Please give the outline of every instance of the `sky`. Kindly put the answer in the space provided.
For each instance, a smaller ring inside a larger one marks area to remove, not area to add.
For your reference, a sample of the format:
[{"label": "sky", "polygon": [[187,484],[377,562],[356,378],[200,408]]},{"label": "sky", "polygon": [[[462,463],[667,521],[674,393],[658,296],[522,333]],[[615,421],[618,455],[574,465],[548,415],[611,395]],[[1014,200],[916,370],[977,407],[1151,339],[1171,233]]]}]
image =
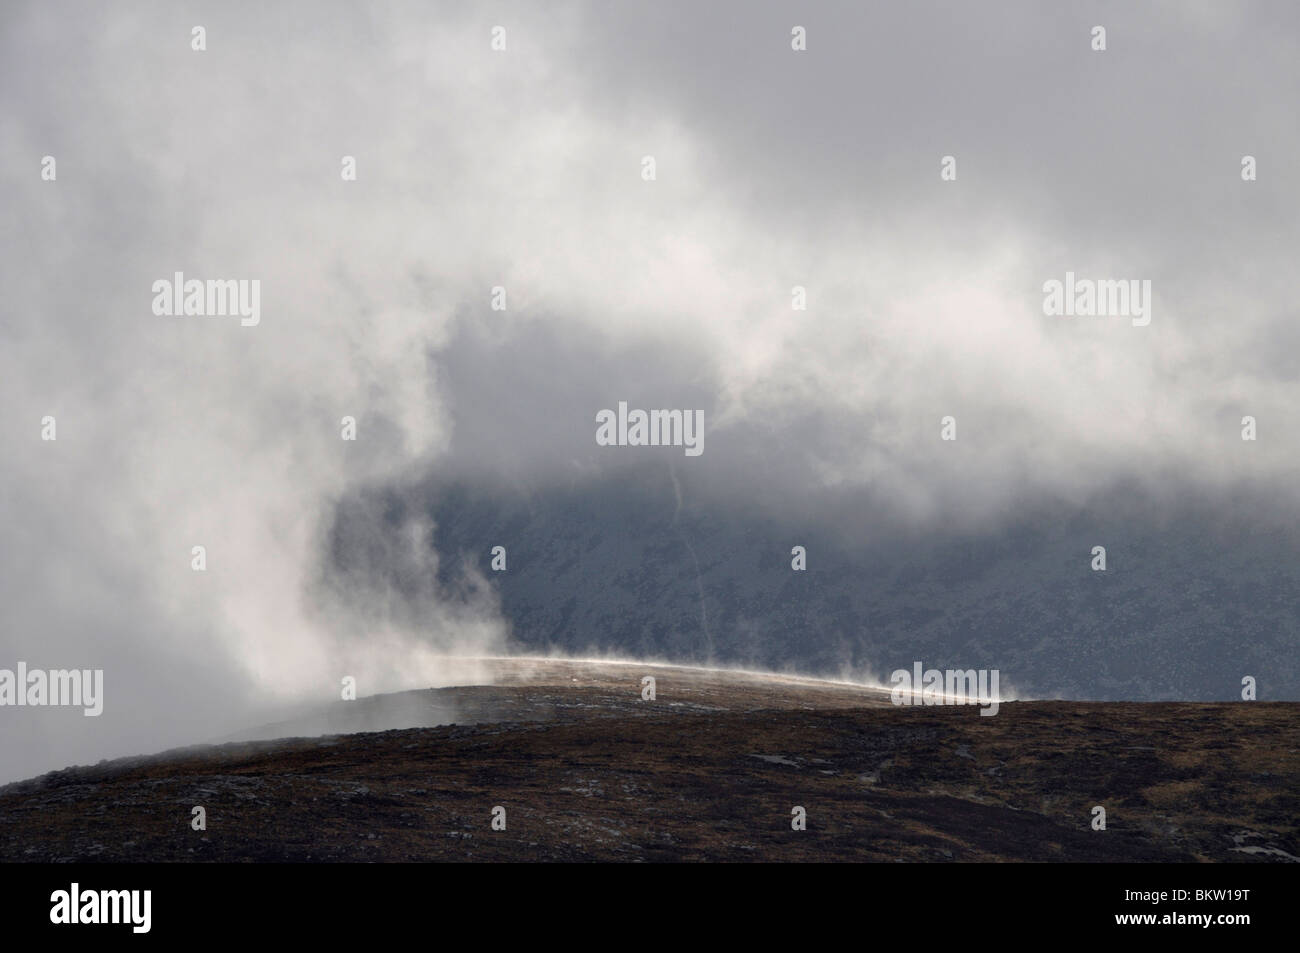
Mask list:
[{"label": "sky", "polygon": [[[1281,526],[1295,523],[1300,437],[1295,290],[1300,10],[1290,3],[725,3],[710,4],[7,4],[0,16],[0,287],[0,436],[6,450],[0,470],[0,665],[105,670],[105,713],[0,707],[0,779],[221,736],[263,706],[337,699],[342,675],[357,677],[362,693],[438,683],[442,651],[501,651],[509,633],[490,585],[471,571],[449,591],[437,576],[436,526],[417,523],[363,542],[403,569],[404,585],[330,586],[328,531],[341,500],[433,474],[538,487],[596,481],[630,460],[673,465],[691,491],[871,531],[843,493],[868,494],[874,514],[923,534],[999,525],[1035,501],[1082,501],[1113,485],[1227,501],[1246,491],[1265,500]],[[596,446],[594,415],[618,405],[704,410],[706,451]],[[1151,322],[1044,314],[1044,284],[1067,276],[1151,281]],[[154,314],[152,284],[179,271],[191,278],[260,280],[261,318]],[[192,546],[206,547],[207,571],[192,571]],[[357,440],[340,439],[342,417],[357,419]],[[1245,415],[1257,420],[1257,440],[1240,439]],[[56,418],[57,440],[41,439],[45,416]],[[355,157],[356,181],[342,178],[343,156]],[[950,414],[958,439],[939,439]]]}]

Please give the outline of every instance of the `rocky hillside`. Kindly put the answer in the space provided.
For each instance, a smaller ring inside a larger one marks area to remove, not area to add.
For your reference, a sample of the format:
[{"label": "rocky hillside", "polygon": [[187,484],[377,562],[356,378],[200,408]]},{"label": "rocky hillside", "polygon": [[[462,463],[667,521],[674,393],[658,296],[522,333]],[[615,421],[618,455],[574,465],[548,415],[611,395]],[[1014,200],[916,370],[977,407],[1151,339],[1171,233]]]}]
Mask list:
[{"label": "rocky hillside", "polygon": [[[337,725],[373,718],[387,704],[459,711],[468,724],[209,746],[67,770],[0,789],[0,861],[860,860],[877,861],[1297,861],[1300,857],[1300,713],[1294,704],[1008,703],[992,718],[969,706],[896,708],[879,692],[862,688],[643,665],[498,663],[499,685],[415,693],[336,705]],[[641,699],[641,677],[656,676],[656,700]],[[207,830],[191,829],[193,807],[206,808]],[[1106,830],[1091,829],[1096,806],[1106,810]],[[807,829],[792,830],[793,809],[804,808]],[[504,808],[505,830],[492,829],[494,808]]]}]

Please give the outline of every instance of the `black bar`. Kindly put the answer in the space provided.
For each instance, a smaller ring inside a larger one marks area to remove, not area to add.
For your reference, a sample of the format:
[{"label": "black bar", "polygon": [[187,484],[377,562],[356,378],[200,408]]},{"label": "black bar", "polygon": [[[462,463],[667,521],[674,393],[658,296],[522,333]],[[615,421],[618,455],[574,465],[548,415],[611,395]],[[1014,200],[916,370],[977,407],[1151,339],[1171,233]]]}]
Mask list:
[{"label": "black bar", "polygon": [[[133,941],[246,939],[263,936],[332,942],[353,938],[373,944],[387,931],[410,930],[438,944],[462,932],[529,936],[588,941],[657,936],[677,943],[698,923],[705,932],[765,938],[790,930],[809,939],[835,929],[866,942],[1002,943],[1026,932],[1041,937],[1116,937],[1131,932],[1181,942],[1194,933],[1225,942],[1284,931],[1292,921],[1296,873],[1290,865],[1247,863],[1236,865],[1043,865],[1039,864],[861,865],[565,865],[7,865],[0,869],[4,895],[0,908],[5,936],[57,940],[61,933],[96,942],[116,935]],[[149,931],[136,934],[131,924],[52,924],[53,895],[76,882],[83,899],[87,891],[150,890]],[[1246,917],[1250,922],[1197,924],[1162,919],[1204,915]],[[1117,923],[1117,916],[1155,916],[1152,924]]]}]

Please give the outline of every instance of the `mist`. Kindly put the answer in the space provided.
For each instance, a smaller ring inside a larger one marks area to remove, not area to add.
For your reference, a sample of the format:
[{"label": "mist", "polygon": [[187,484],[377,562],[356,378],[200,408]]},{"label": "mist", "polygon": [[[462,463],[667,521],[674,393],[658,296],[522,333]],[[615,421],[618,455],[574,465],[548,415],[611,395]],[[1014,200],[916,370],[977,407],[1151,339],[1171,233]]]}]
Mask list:
[{"label": "mist", "polygon": [[[105,714],[35,708],[0,711],[0,782],[75,763],[223,737],[289,708],[337,701],[345,676],[364,694],[445,684],[459,675],[444,655],[502,654],[521,647],[486,563],[494,539],[446,548],[428,489],[453,483],[529,496],[653,478],[677,487],[677,507],[743,509],[845,536],[947,540],[1014,527],[1026,514],[1080,509],[1113,492],[1171,514],[1197,499],[1211,520],[1248,498],[1253,521],[1293,528],[1297,509],[1297,313],[1292,285],[1300,200],[1285,173],[1300,150],[1291,92],[1300,86],[1296,9],[1287,3],[1090,5],[1077,8],[746,4],[746,13],[671,2],[635,11],[607,5],[235,4],[209,9],[10,4],[0,34],[0,139],[3,437],[0,664],[105,670]],[[595,414],[616,405],[703,410],[706,452],[597,446]],[[1152,282],[1151,321],[1044,315],[1044,284],[1069,273]],[[248,328],[235,316],[154,314],[152,284],[179,271],[192,278],[260,280],[260,322]],[[834,666],[792,646],[791,670]],[[1108,25],[1109,50],[1088,49],[1092,24]],[[794,23],[808,28],[807,53],[789,48]],[[1241,180],[1242,156],[1258,158],[1258,180]],[[506,26],[507,49],[490,49],[492,26]],[[192,50],[191,27],[202,22],[208,48]],[[1245,415],[1258,421],[1258,440],[1240,439]],[[940,179],[942,157],[956,157],[956,180]],[[42,157],[57,159],[57,179],[42,180]],[[58,439],[42,440],[44,417],[55,417]],[[708,657],[692,635],[675,648]],[[959,437],[939,439],[947,415]]]}]

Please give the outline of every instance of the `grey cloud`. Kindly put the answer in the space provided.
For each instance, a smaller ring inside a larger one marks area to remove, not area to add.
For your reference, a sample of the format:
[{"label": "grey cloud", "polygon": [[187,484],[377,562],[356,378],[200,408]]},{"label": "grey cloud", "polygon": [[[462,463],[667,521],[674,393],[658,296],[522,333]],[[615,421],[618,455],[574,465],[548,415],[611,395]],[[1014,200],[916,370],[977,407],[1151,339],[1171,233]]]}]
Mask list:
[{"label": "grey cloud", "polygon": [[[108,712],[96,735],[54,721],[0,719],[0,745],[14,774],[196,736],[234,709],[331,693],[341,670],[436,680],[435,649],[502,644],[509,624],[475,581],[389,592],[387,568],[417,576],[448,571],[438,552],[391,551],[383,515],[358,504],[442,478],[545,489],[617,480],[626,467],[660,478],[668,457],[598,453],[593,414],[619,400],[706,409],[706,454],[672,464],[687,493],[865,533],[884,523],[916,532],[1000,524],[1027,504],[1076,503],[1130,480],[1154,497],[1259,495],[1284,518],[1295,511],[1294,262],[1296,243],[1295,9],[1290,4],[1091,6],[674,4],[526,6],[241,4],[195,14],[168,6],[11,6],[0,34],[0,187],[4,191],[0,397],[6,408],[1,597],[17,608],[1,645],[10,655],[107,668]],[[1153,280],[1157,310],[1150,327],[1043,316],[1041,283],[1065,272]],[[178,269],[195,276],[261,278],[263,324],[251,330],[208,318],[157,318],[149,313],[149,283]],[[330,536],[349,526],[344,556],[376,549],[357,580]],[[213,568],[202,578],[187,568],[192,544],[207,543]],[[1243,447],[1237,421],[1247,412],[1260,418],[1260,442]],[[1108,25],[1110,50],[1087,52],[1091,23]],[[486,49],[493,23],[510,29],[507,55]],[[809,27],[809,53],[789,52],[790,25]],[[56,413],[60,441],[43,446],[36,423]],[[1260,181],[1239,181],[1241,154],[1259,156]],[[208,28],[208,52],[189,51],[194,16]],[[958,182],[938,182],[941,155],[958,156]],[[956,445],[937,441],[943,414],[959,419]],[[489,288],[507,285],[511,311],[490,311]],[[339,181],[340,156],[358,156],[358,182]],[[343,414],[359,419],[356,445],[337,439]],[[639,180],[641,155],[658,156],[659,181]],[[58,157],[58,183],[37,178],[44,153]],[[809,311],[789,310],[794,284],[809,287]]]}]

